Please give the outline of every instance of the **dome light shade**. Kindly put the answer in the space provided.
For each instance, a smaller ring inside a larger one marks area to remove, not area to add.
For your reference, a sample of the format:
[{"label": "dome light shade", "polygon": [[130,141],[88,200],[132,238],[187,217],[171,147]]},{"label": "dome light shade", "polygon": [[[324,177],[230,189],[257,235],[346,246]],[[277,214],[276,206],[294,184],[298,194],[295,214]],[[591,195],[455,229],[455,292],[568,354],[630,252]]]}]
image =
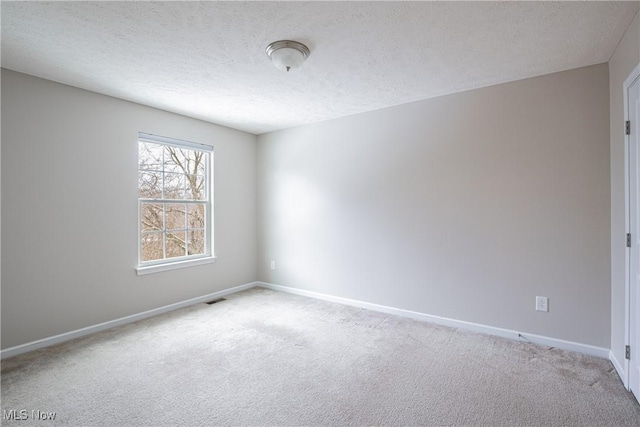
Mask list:
[{"label": "dome light shade", "polygon": [[309,55],[310,51],[305,45],[298,42],[287,40],[280,40],[272,43],[268,45],[265,51],[267,55],[278,69],[289,72],[291,70],[299,68]]}]

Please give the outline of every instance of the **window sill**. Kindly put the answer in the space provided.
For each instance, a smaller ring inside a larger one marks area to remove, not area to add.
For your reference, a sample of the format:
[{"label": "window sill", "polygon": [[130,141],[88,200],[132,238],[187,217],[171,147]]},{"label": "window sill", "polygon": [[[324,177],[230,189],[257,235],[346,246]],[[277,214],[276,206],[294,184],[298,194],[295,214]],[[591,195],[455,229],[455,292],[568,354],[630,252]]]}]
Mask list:
[{"label": "window sill", "polygon": [[147,266],[140,266],[136,268],[136,272],[138,276],[143,275],[172,270],[213,263],[216,261],[216,257],[212,257],[200,258],[166,263]]}]

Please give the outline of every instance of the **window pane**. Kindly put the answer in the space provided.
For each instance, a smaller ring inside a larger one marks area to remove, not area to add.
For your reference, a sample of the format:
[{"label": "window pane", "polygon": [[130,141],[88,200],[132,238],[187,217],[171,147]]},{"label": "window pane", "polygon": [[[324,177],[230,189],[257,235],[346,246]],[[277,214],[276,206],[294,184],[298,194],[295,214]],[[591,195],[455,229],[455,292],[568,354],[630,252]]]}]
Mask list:
[{"label": "window pane", "polygon": [[187,161],[191,151],[181,148],[169,146],[165,146],[164,170],[168,172],[182,173],[184,174],[188,173],[187,165]]},{"label": "window pane", "polygon": [[204,251],[205,245],[205,237],[204,230],[189,230],[187,234],[188,234],[188,255],[204,254],[205,250]]},{"label": "window pane", "polygon": [[205,228],[205,220],[206,206],[203,204],[188,204],[188,213],[187,226],[189,229],[196,228]]},{"label": "window pane", "polygon": [[142,170],[162,171],[163,165],[163,156],[164,146],[159,144],[140,142],[139,145],[139,169]]},{"label": "window pane", "polygon": [[197,151],[188,149],[168,146],[166,146],[164,156],[164,170],[168,172],[201,175],[205,175],[205,161],[207,153]]},{"label": "window pane", "polygon": [[186,198],[194,200],[205,200],[206,196],[204,184],[204,177],[196,175],[186,175],[187,185],[187,194]]},{"label": "window pane", "polygon": [[162,204],[142,203],[140,210],[141,231],[152,231],[154,230],[161,231],[164,229],[163,224],[163,216],[164,216]]},{"label": "window pane", "polygon": [[165,244],[166,252],[166,258],[179,257],[186,255],[186,236],[184,230],[179,232],[170,232],[166,233],[166,240]]},{"label": "window pane", "polygon": [[205,167],[206,165],[206,160],[208,157],[208,153],[202,152],[194,152],[193,158],[193,162],[194,163],[190,164],[189,173],[202,176],[205,175],[206,171]]},{"label": "window pane", "polygon": [[164,186],[164,199],[185,199],[185,176],[182,174],[169,173],[165,173]]},{"label": "window pane", "polygon": [[138,184],[139,190],[139,198],[162,198],[162,172],[139,172],[139,180]]},{"label": "window pane", "polygon": [[163,233],[142,233],[141,240],[141,252],[140,256],[142,261],[148,261],[162,259],[164,258],[163,253]]},{"label": "window pane", "polygon": [[186,228],[185,218],[186,214],[186,205],[184,204],[167,203],[165,210],[165,225],[167,230],[184,229]]}]

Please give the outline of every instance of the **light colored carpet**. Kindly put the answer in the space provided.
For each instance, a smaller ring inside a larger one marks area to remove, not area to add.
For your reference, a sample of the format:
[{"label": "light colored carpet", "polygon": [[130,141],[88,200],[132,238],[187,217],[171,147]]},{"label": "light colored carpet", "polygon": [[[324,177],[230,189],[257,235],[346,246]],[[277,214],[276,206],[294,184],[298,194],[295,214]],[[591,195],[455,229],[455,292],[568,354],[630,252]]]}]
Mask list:
[{"label": "light colored carpet", "polygon": [[580,426],[640,426],[640,406],[624,388],[608,360],[420,322],[361,309],[257,288],[227,297],[226,301],[211,305],[201,304],[3,361],[2,366],[2,410],[36,410],[57,412],[55,421],[2,421],[5,425],[189,425],[357,425]]}]

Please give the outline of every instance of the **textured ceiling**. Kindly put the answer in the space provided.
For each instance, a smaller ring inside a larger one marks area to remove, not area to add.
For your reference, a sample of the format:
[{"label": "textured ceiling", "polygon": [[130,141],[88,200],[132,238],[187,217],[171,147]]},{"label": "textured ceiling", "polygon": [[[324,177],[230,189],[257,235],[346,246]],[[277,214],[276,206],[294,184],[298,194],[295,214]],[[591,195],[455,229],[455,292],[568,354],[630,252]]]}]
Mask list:
[{"label": "textured ceiling", "polygon": [[[639,2],[235,2],[1,2],[2,35],[2,67],[194,117],[257,134],[447,94],[608,61],[639,7]],[[301,69],[287,74],[272,66],[263,51],[269,42],[289,38],[305,43],[312,53]]]}]

